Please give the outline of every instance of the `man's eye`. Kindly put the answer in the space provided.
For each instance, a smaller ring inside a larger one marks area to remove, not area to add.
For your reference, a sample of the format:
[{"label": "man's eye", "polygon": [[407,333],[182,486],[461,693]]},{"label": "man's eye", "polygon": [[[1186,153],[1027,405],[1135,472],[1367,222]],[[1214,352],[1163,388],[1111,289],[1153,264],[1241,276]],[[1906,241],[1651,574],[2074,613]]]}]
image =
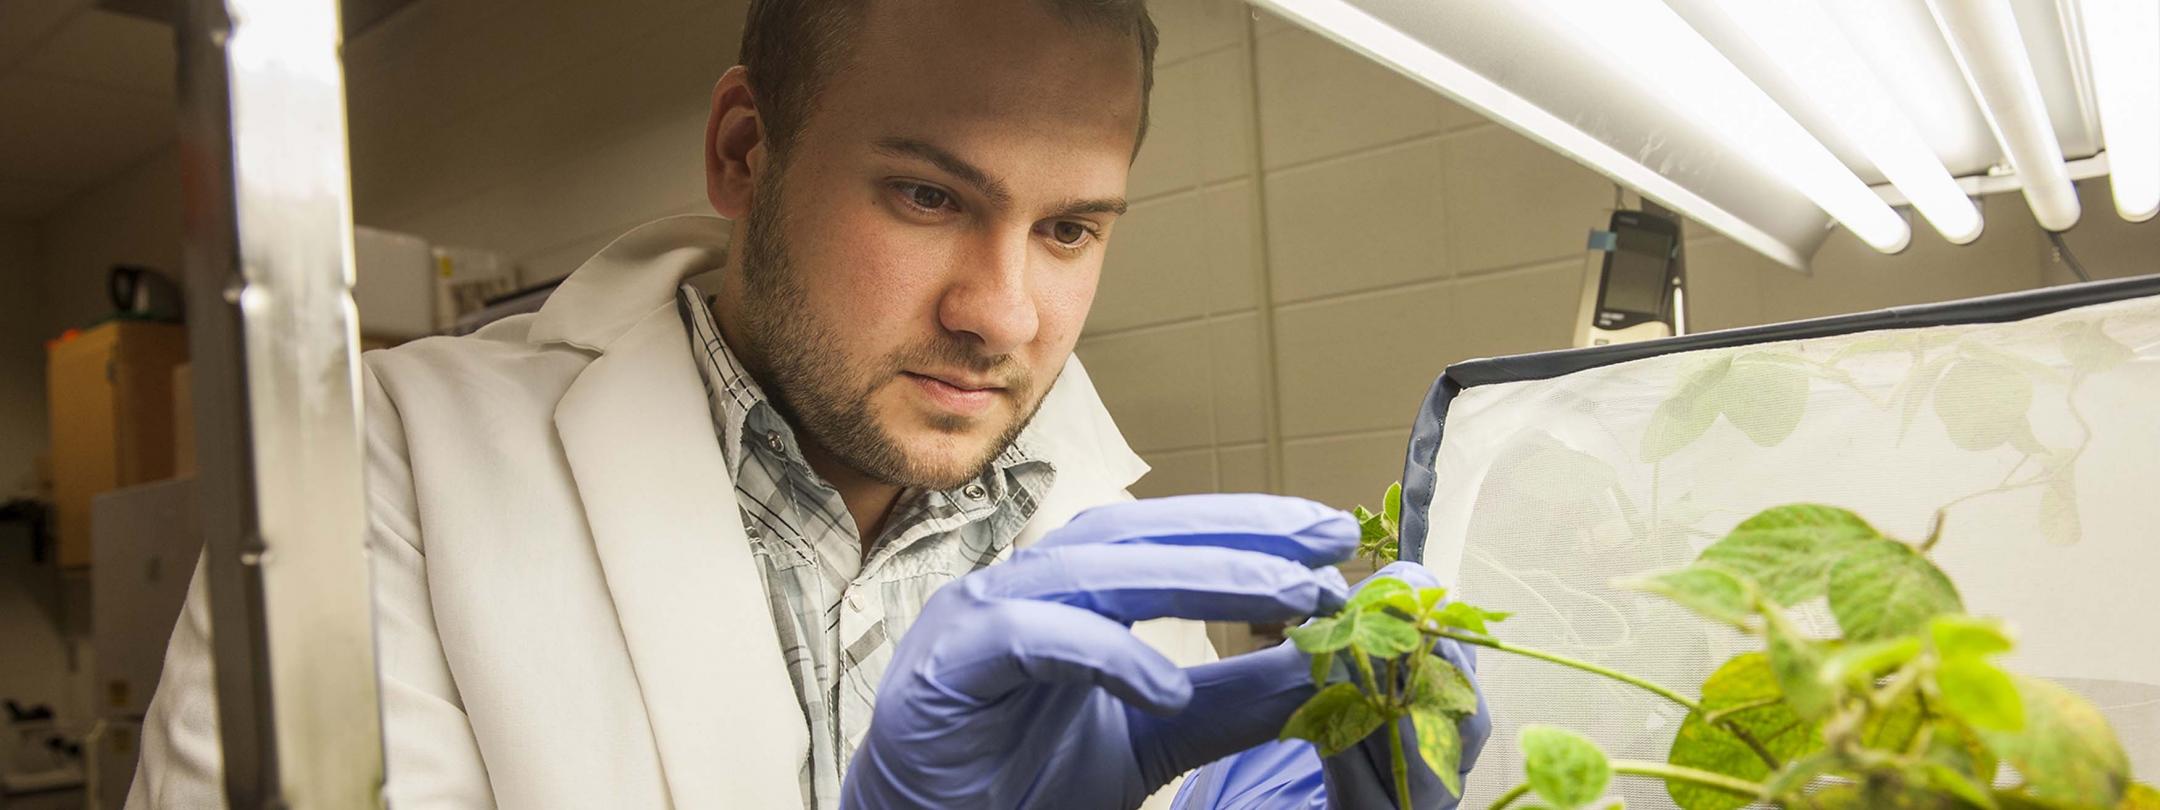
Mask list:
[{"label": "man's eye", "polygon": [[1061,221],[1051,224],[1051,237],[1062,246],[1071,247],[1078,247],[1085,244],[1088,239],[1092,237],[1092,231],[1081,223],[1070,221]]},{"label": "man's eye", "polygon": [[910,204],[928,210],[937,210],[947,207],[951,200],[949,193],[935,187],[919,184],[903,184],[899,190]]}]

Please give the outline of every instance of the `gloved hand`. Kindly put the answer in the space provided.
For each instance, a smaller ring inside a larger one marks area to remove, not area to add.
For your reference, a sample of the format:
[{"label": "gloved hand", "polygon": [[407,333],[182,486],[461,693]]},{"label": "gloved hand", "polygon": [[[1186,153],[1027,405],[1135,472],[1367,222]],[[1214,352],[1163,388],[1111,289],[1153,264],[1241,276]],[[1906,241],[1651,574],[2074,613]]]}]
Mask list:
[{"label": "gloved hand", "polygon": [[1273,650],[1182,670],[1129,633],[1131,622],[1163,617],[1237,621],[1279,621],[1339,608],[1348,590],[1331,565],[1352,553],[1359,531],[1348,515],[1307,501],[1263,495],[1201,495],[1121,503],[1090,510],[1009,560],[963,577],[938,590],[898,647],[880,686],[872,724],[847,773],[842,804],[851,808],[1135,807],[1151,792],[1188,770],[1272,739],[1311,687],[1303,654]]},{"label": "gloved hand", "polygon": [[[1391,761],[1383,731],[1323,762],[1310,742],[1291,740],[1265,744],[1208,765],[1185,782],[1174,805],[1182,810],[1231,810],[1235,808],[1396,808]],[[1410,730],[1397,723],[1395,730],[1403,739],[1414,806],[1428,810],[1446,810],[1458,806],[1460,797],[1449,794],[1440,780],[1415,753],[1417,744]],[[1289,679],[1303,688],[1287,691],[1292,711],[1315,691],[1310,682],[1309,658],[1288,642],[1247,657],[1268,656],[1276,660],[1277,677]],[[1491,732],[1491,718],[1480,688],[1477,714],[1459,722],[1461,775],[1466,779]],[[1438,587],[1438,580],[1420,564],[1399,560],[1359,584],[1361,588],[1381,577],[1398,578],[1417,588]],[[1433,649],[1475,682],[1476,660],[1474,648],[1443,639]],[[1338,658],[1331,682],[1350,679],[1349,662]],[[1272,714],[1280,705],[1268,700],[1266,711]]]}]

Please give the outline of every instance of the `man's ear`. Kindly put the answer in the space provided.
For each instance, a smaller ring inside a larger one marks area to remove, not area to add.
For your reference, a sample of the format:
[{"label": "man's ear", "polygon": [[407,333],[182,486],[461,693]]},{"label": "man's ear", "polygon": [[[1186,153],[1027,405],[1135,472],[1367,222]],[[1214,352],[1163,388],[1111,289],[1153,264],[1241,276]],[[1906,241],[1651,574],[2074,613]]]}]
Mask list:
[{"label": "man's ear", "polygon": [[728,219],[742,219],[750,210],[758,176],[767,166],[765,129],[748,81],[747,68],[739,65],[730,68],[716,83],[704,141],[704,160],[708,200],[717,214]]}]

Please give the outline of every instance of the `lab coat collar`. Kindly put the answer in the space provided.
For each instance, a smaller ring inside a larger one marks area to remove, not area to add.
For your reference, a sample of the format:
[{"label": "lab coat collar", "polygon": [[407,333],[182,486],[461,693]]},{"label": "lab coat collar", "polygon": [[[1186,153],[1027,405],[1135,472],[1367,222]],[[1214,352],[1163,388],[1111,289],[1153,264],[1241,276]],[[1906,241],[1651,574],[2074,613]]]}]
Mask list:
[{"label": "lab coat collar", "polygon": [[706,215],[679,215],[656,220],[634,228],[607,245],[563,281],[539,311],[527,336],[533,344],[565,343],[596,352],[603,351],[656,306],[672,302],[676,290],[686,279],[723,266],[732,226],[728,220]]}]

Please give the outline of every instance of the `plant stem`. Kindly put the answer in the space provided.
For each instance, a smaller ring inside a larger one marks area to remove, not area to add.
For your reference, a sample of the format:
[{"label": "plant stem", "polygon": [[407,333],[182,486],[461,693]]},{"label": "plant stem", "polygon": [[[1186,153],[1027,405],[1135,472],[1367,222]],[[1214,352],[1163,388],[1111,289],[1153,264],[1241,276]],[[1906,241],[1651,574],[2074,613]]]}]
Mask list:
[{"label": "plant stem", "polygon": [[1762,799],[1767,789],[1765,785],[1713,772],[1664,763],[1624,760],[1613,760],[1610,765],[1614,773],[1656,778],[1671,782],[1686,782],[1716,789],[1755,799]]},{"label": "plant stem", "polygon": [[1388,722],[1389,749],[1395,782],[1397,806],[1403,810],[1408,810],[1412,807],[1408,777],[1408,769],[1402,739],[1400,722],[1408,716]]},{"label": "plant stem", "polygon": [[1519,784],[1498,796],[1493,804],[1489,806],[1487,810],[1503,810],[1515,801],[1528,793],[1531,786],[1527,783]]},{"label": "plant stem", "polygon": [[[1510,644],[1489,636],[1443,627],[1437,632],[1440,636],[1461,642],[1534,658],[1577,669],[1634,685],[1663,697],[1691,711],[1708,718],[1711,714],[1699,703],[1666,686],[1596,664],[1541,650]],[[1758,740],[1743,728],[1727,719],[1716,724],[1742,741],[1774,771],[1782,767],[1782,763]]]}]

